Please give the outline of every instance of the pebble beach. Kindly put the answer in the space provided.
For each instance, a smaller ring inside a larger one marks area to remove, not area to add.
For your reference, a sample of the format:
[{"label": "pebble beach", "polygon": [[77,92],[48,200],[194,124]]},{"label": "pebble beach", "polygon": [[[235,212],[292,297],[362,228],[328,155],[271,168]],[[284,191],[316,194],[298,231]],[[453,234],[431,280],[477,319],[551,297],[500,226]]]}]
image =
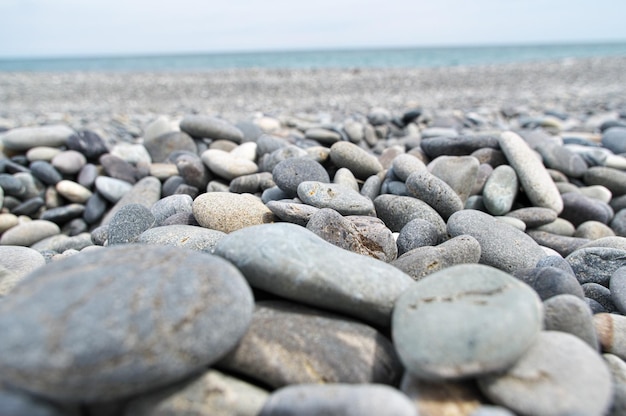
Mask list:
[{"label": "pebble beach", "polygon": [[626,56],[484,66],[401,69],[240,69],[199,72],[6,72],[0,78],[0,415],[397,415],[401,416],[626,415]]}]

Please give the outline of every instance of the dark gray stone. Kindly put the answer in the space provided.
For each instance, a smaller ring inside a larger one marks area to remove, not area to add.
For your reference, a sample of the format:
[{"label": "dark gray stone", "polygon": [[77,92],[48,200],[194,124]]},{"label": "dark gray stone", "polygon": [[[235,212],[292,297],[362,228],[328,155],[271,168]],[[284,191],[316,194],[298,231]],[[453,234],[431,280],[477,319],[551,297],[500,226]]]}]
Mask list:
[{"label": "dark gray stone", "polygon": [[349,169],[356,178],[366,180],[369,176],[374,175],[383,170],[383,167],[375,156],[353,143],[345,141],[341,141],[332,145],[330,152],[330,158],[334,165],[340,168],[343,167]]},{"label": "dark gray stone", "polygon": [[533,268],[516,270],[512,275],[532,287],[535,290],[542,300],[545,300],[558,295],[565,294],[576,296],[582,300],[585,296],[582,288],[575,276],[559,268],[553,267],[537,267]]},{"label": "dark gray stone", "polygon": [[192,207],[193,199],[188,195],[173,195],[163,198],[156,202],[151,206],[150,211],[154,217],[156,226],[160,226],[167,218],[175,214],[184,212],[185,213],[192,214]]},{"label": "dark gray stone", "polygon": [[557,214],[553,209],[538,207],[528,207],[524,208],[520,208],[512,211],[505,215],[519,219],[525,223],[528,229],[534,228],[554,222],[557,218]]},{"label": "dark gray stone", "polygon": [[84,207],[83,218],[87,224],[94,224],[103,217],[108,207],[108,203],[106,199],[102,197],[100,193],[96,192],[88,199]]},{"label": "dark gray stone", "polygon": [[122,180],[131,184],[137,183],[137,170],[130,163],[117,156],[108,153],[103,155],[98,159],[103,168],[106,175],[113,178]]},{"label": "dark gray stone", "polygon": [[297,196],[298,185],[305,181],[315,181],[323,183],[330,183],[330,177],[322,165],[311,159],[304,157],[287,159],[280,162],[275,166],[272,172],[274,181],[279,188],[292,197]]},{"label": "dark gray stone", "polygon": [[106,144],[102,138],[95,132],[90,130],[82,130],[72,135],[67,140],[67,145],[69,149],[75,150],[83,154],[88,160],[96,160],[102,155],[108,152]]},{"label": "dark gray stone", "polygon": [[607,287],[601,285],[596,283],[584,283],[582,287],[586,298],[592,299],[602,305],[603,310],[610,313],[618,312],[617,308],[613,303],[610,291]]},{"label": "dark gray stone", "polygon": [[261,172],[240,176],[232,180],[229,185],[229,191],[235,193],[253,193],[261,192],[272,187],[277,186],[271,173],[267,172]]},{"label": "dark gray stone", "polygon": [[251,317],[253,298],[249,287],[237,269],[220,258],[173,247],[157,247],[134,245],[103,249],[70,257],[47,265],[30,274],[21,285],[0,303],[0,379],[8,384],[44,397],[62,401],[84,402],[103,401],[129,396],[177,381],[213,363],[234,347],[247,329]]},{"label": "dark gray stone", "polygon": [[185,132],[194,137],[211,139],[216,140],[228,140],[237,143],[241,143],[243,139],[243,133],[236,127],[227,121],[215,117],[200,115],[186,115],[180,123],[180,129]]},{"label": "dark gray stone", "polygon": [[377,197],[374,201],[377,216],[383,220],[387,226],[394,232],[400,232],[402,228],[414,219],[422,219],[434,225],[437,231],[437,244],[445,241],[447,237],[446,224],[438,213],[426,203],[413,197],[389,195],[385,194]]},{"label": "dark gray stone", "polygon": [[439,136],[422,139],[421,144],[421,148],[429,157],[434,158],[444,155],[453,156],[458,156],[469,155],[475,151],[484,148],[499,149],[497,137],[490,135],[461,135],[463,136],[451,137]]},{"label": "dark gray stone", "polygon": [[429,222],[418,218],[407,223],[400,231],[396,242],[398,249],[398,255],[400,256],[416,248],[426,246],[434,246],[438,244],[439,236],[436,227]]},{"label": "dark gray stone", "polygon": [[109,224],[107,240],[109,245],[125,244],[137,241],[140,234],[155,225],[155,218],[152,214],[149,209],[142,205],[138,204],[128,204],[123,207],[114,215]]},{"label": "dark gray stone", "polygon": [[32,175],[39,179],[43,183],[47,185],[55,185],[63,179],[61,173],[49,163],[45,161],[35,161],[30,164],[30,168]]},{"label": "dark gray stone", "polygon": [[613,248],[601,247],[580,248],[565,258],[570,264],[578,280],[581,284],[588,283],[597,283],[602,285],[608,287],[611,276],[617,269],[626,265],[626,251]]},{"label": "dark gray stone", "polygon": [[297,224],[302,226],[306,226],[311,217],[321,209],[305,204],[293,202],[290,200],[286,200],[278,201],[272,200],[267,202],[266,201],[266,206],[270,209],[275,216],[286,222]]},{"label": "dark gray stone", "polygon": [[24,184],[12,175],[4,173],[0,173],[0,186],[3,190],[5,195],[18,197],[19,198],[25,194],[26,190]]},{"label": "dark gray stone", "polygon": [[588,169],[585,173],[583,178],[585,185],[602,185],[609,189],[613,194],[614,197],[618,197],[622,195],[626,194],[626,171],[608,167],[596,166]]},{"label": "dark gray stone", "polygon": [[575,192],[569,192],[562,195],[564,207],[563,211],[559,216],[569,221],[576,227],[586,221],[597,221],[607,225],[613,216],[612,208],[602,202],[585,196]]},{"label": "dark gray stone", "polygon": [[185,183],[191,186],[193,186],[199,189],[206,189],[208,182],[213,179],[211,174],[201,158],[195,154],[185,153],[176,157],[174,161],[175,164],[178,169],[179,175],[183,178]]},{"label": "dark gray stone", "polygon": [[[26,200],[20,204],[15,207],[11,209],[11,213],[18,216],[24,215],[25,216],[34,216],[41,208],[45,206],[45,202],[43,198],[39,197],[34,197]],[[48,219],[46,218],[40,218],[43,219]]]},{"label": "dark gray stone", "polygon": [[85,209],[85,205],[73,203],[66,205],[60,207],[49,209],[45,211],[40,215],[40,219],[50,221],[55,223],[59,225],[63,225],[73,219],[83,216]]},{"label": "dark gray stone", "polygon": [[530,230],[526,233],[540,245],[551,248],[560,254],[560,255],[565,257],[569,255],[580,248],[591,240],[582,238],[565,236],[537,230]]}]

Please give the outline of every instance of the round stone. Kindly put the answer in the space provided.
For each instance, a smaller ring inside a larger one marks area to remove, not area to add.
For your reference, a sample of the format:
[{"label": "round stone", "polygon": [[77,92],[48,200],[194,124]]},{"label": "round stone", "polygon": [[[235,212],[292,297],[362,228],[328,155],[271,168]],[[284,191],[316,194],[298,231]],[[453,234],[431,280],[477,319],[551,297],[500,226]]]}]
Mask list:
[{"label": "round stone", "polygon": [[342,185],[325,183],[314,181],[304,181],[299,184],[297,189],[298,197],[305,203],[318,208],[331,208],[343,215],[371,215],[374,211],[374,203],[368,198],[363,196],[358,192],[351,188]]},{"label": "round stone", "polygon": [[445,221],[454,213],[463,209],[464,205],[457,193],[445,182],[432,174],[425,169],[422,169],[411,174],[406,181],[406,187],[409,194],[425,202],[438,212]]},{"label": "round stone", "polygon": [[353,173],[356,178],[365,179],[370,176],[374,175],[383,170],[382,166],[376,157],[362,148],[350,142],[344,141],[333,144],[330,150],[330,160],[338,167],[343,167],[348,169]]},{"label": "round stone", "polygon": [[614,126],[616,127],[611,127],[603,131],[601,142],[603,146],[611,151],[616,154],[622,153],[626,153],[626,127],[620,126]]},{"label": "round stone", "polygon": [[136,240],[138,243],[158,245],[164,245],[180,247],[193,250],[200,251],[212,252],[219,240],[227,234],[219,231],[191,225],[179,224],[173,225],[164,225],[148,229],[140,234]]},{"label": "round stone", "polygon": [[437,233],[437,243],[443,242],[447,237],[446,224],[438,213],[426,203],[413,197],[384,194],[377,197],[374,201],[377,216],[383,220],[387,226],[394,232],[400,232],[402,228],[414,219],[421,219],[426,221],[435,226]]},{"label": "round stone", "polygon": [[618,249],[605,247],[591,247],[587,248],[580,248],[565,258],[570,264],[578,280],[581,284],[588,283],[597,283],[608,287],[612,274],[621,267],[626,266],[626,251]]},{"label": "round stone", "polygon": [[73,181],[67,180],[62,180],[55,185],[56,190],[59,194],[68,200],[75,203],[84,203],[92,196],[92,192],[88,189],[81,185]]},{"label": "round stone", "polygon": [[68,150],[60,153],[53,158],[51,162],[52,166],[58,170],[61,174],[68,175],[74,175],[79,172],[81,168],[85,165],[87,161],[85,156],[81,153],[77,151],[73,150]]},{"label": "round stone", "polygon": [[144,145],[150,156],[153,162],[162,162],[166,161],[169,155],[175,151],[188,151],[193,153],[197,153],[197,146],[194,140],[186,133],[178,131],[170,131],[162,134],[150,137],[145,137],[144,141]]},{"label": "round stone", "polygon": [[543,301],[557,295],[566,294],[570,294],[579,297],[581,300],[584,296],[583,289],[575,276],[568,272],[556,267],[538,267],[518,270],[513,273],[515,277],[527,284],[535,290]]},{"label": "round stone", "polygon": [[43,239],[60,233],[60,229],[58,225],[52,222],[44,220],[34,220],[32,221],[24,222],[17,225],[4,232],[0,238],[0,245],[29,246]]},{"label": "round stone", "polygon": [[209,149],[202,153],[201,158],[205,165],[216,175],[227,180],[231,180],[238,177],[255,173],[258,171],[258,167],[255,162],[244,158],[236,157],[225,151],[216,149]]},{"label": "round stone", "polygon": [[185,132],[194,137],[205,138],[216,140],[228,140],[237,143],[241,143],[243,139],[243,133],[236,127],[230,123],[222,119],[214,117],[201,115],[186,115],[180,123],[180,129]]},{"label": "round stone", "polygon": [[107,176],[133,184],[136,182],[136,169],[128,162],[117,156],[108,153],[103,155],[98,159],[103,168]]},{"label": "round stone", "polygon": [[174,162],[178,170],[178,174],[184,179],[185,184],[201,189],[205,189],[208,183],[212,178],[212,176],[202,159],[197,155],[188,153],[184,153],[174,157]]},{"label": "round stone", "polygon": [[47,265],[30,274],[0,305],[0,380],[12,386],[54,400],[80,402],[107,401],[139,393],[180,380],[215,362],[235,346],[246,330],[251,319],[253,300],[249,286],[236,268],[219,257],[173,247],[160,247],[133,245],[86,252]]},{"label": "round stone", "polygon": [[582,340],[568,333],[553,331],[545,331],[540,334],[525,354],[508,371],[479,379],[480,388],[490,400],[505,406],[520,415],[543,415],[547,416],[568,415],[602,415],[610,407],[613,392],[611,375],[601,356]]},{"label": "round stone", "polygon": [[155,219],[150,210],[144,206],[139,204],[128,204],[115,213],[109,224],[107,239],[109,246],[120,244],[125,244],[135,242],[143,232],[155,225]]},{"label": "round stone", "polygon": [[428,168],[431,173],[445,182],[458,194],[462,202],[466,202],[478,177],[480,163],[475,157],[469,156],[440,156],[429,163]]},{"label": "round stone", "polygon": [[599,344],[593,322],[593,316],[591,311],[586,302],[579,297],[568,294],[561,294],[553,297],[544,301],[544,329],[550,331],[557,331],[566,332],[576,336],[587,343],[593,350],[598,350]]},{"label": "round stone", "polygon": [[4,296],[12,290],[14,286],[18,284],[24,277],[34,270],[45,265],[45,258],[37,251],[30,248],[18,246],[0,246],[0,297]]},{"label": "round stone", "polygon": [[487,374],[492,372],[505,370],[515,363],[526,351],[540,332],[543,320],[542,305],[537,295],[530,287],[498,269],[483,265],[468,264],[454,266],[441,270],[417,282],[399,297],[394,308],[392,320],[392,333],[394,344],[406,369],[418,378],[434,380],[454,379]]},{"label": "round stone", "polygon": [[199,196],[193,201],[192,208],[193,215],[201,226],[227,233],[246,227],[273,222],[274,218],[272,213],[263,203],[258,197],[250,194],[235,194],[220,192],[208,192]]},{"label": "round stone", "polygon": [[409,251],[419,247],[428,246],[436,246],[439,238],[436,227],[429,222],[418,218],[407,223],[400,231],[396,241],[398,249],[398,255],[400,256]]}]

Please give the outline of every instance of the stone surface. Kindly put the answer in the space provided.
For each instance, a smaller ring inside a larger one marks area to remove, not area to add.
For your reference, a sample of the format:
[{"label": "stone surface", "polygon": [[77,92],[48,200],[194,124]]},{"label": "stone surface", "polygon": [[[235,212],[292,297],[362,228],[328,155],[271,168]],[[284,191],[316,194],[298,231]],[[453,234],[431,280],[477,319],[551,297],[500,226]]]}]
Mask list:
[{"label": "stone surface", "polygon": [[622,195],[626,194],[626,171],[608,167],[596,166],[588,169],[585,173],[583,179],[585,184],[590,185],[603,185],[613,193],[614,197],[618,197]]},{"label": "stone surface", "polygon": [[587,221],[597,221],[604,224],[608,224],[613,215],[612,209],[606,204],[575,192],[569,192],[562,195],[564,207],[560,217],[570,221],[575,227]]},{"label": "stone surface", "polygon": [[60,229],[58,225],[52,222],[44,220],[34,220],[32,221],[24,222],[15,226],[4,232],[0,238],[0,245],[29,246],[43,239],[60,233]]},{"label": "stone surface", "polygon": [[374,201],[375,210],[377,214],[393,232],[400,232],[403,227],[413,220],[417,219],[421,219],[430,223],[437,229],[437,243],[443,242],[447,237],[446,224],[438,213],[426,203],[416,198],[405,196],[398,196],[385,194],[377,197]]},{"label": "stone surface", "polygon": [[74,130],[64,125],[50,125],[52,126],[30,127],[20,127],[9,130],[2,138],[2,143],[5,149],[20,151],[25,151],[34,147],[42,146],[57,147],[65,145],[69,137],[74,134]]},{"label": "stone surface", "polygon": [[186,115],[180,123],[180,129],[185,132],[194,137],[214,139],[215,140],[228,140],[237,143],[241,143],[243,139],[243,133],[236,127],[227,121],[225,120],[214,117],[199,115]]},{"label": "stone surface", "polygon": [[345,141],[341,141],[332,145],[330,149],[330,160],[338,167],[343,167],[349,169],[358,179],[365,179],[370,176],[374,175],[383,170],[382,166],[376,157],[353,143]]},{"label": "stone surface", "polygon": [[64,401],[104,401],[134,394],[172,383],[218,360],[238,342],[246,330],[251,318],[253,299],[250,289],[237,269],[220,258],[173,247],[152,247],[136,245],[109,248],[74,256],[45,266],[30,274],[17,289],[0,303],[0,328],[3,336],[0,340],[0,381],[44,397]]},{"label": "stone surface", "polygon": [[487,210],[493,215],[504,215],[510,211],[517,195],[519,187],[519,183],[514,169],[507,165],[501,165],[494,169],[494,170],[487,180],[482,192],[483,196],[483,201]]},{"label": "stone surface", "polygon": [[107,240],[109,246],[121,244],[126,244],[134,242],[138,240],[140,234],[155,225],[155,219],[149,209],[140,204],[129,204],[118,210],[109,223],[108,228]]},{"label": "stone surface", "polygon": [[193,199],[188,195],[183,195],[179,194],[177,195],[172,195],[161,199],[153,204],[150,208],[150,212],[154,217],[156,226],[162,225],[163,222],[169,217],[176,214],[183,213],[192,214],[192,207]]},{"label": "stone surface", "polygon": [[444,181],[458,194],[462,202],[466,202],[475,183],[477,178],[480,164],[477,158],[471,156],[440,156],[427,165],[430,172]]},{"label": "stone surface", "polygon": [[273,388],[277,388],[292,384],[315,383],[348,383],[352,384],[369,383],[395,384],[399,379],[402,369],[391,342],[375,329],[362,323],[338,315],[283,301],[258,301],[248,330],[235,349],[230,352],[218,363],[218,367],[251,377]]},{"label": "stone surface", "polygon": [[216,149],[207,149],[201,156],[203,162],[212,172],[218,176],[227,180],[231,180],[238,177],[255,173],[258,171],[258,167],[256,163],[248,159],[233,156],[231,153]]},{"label": "stone surface", "polygon": [[150,155],[153,162],[163,162],[167,159],[169,155],[175,151],[188,151],[193,153],[197,153],[197,146],[194,140],[186,133],[178,131],[172,131],[151,137],[149,136],[144,138],[144,146]]},{"label": "stone surface", "polygon": [[107,213],[102,220],[102,224],[107,224],[110,220],[120,208],[128,204],[137,203],[141,204],[148,208],[149,208],[160,199],[161,193],[161,184],[159,180],[153,177],[149,176],[137,182]]},{"label": "stone surface", "polygon": [[581,284],[586,283],[597,283],[608,287],[611,276],[617,269],[626,265],[626,251],[613,248],[601,247],[580,248],[565,258],[570,264],[578,280]]},{"label": "stone surface", "polygon": [[330,178],[327,172],[321,164],[311,159],[304,157],[287,159],[278,163],[274,168],[272,172],[273,178],[279,188],[292,197],[297,195],[298,185],[305,181],[315,181],[325,183],[330,182]]},{"label": "stone surface", "polygon": [[504,373],[485,377],[479,380],[480,387],[487,397],[496,403],[503,405],[520,415],[550,416],[555,415],[602,415],[610,407],[612,396],[612,385],[611,374],[599,354],[590,347],[585,342],[570,334],[554,331],[543,331],[530,348],[514,366]]},{"label": "stone surface", "polygon": [[35,177],[43,183],[47,185],[55,185],[63,179],[61,173],[48,162],[44,161],[35,161],[30,164],[30,168],[33,176]]},{"label": "stone surface", "polygon": [[553,209],[538,207],[528,207],[524,208],[520,208],[509,212],[505,215],[519,219],[525,223],[527,228],[534,228],[549,224],[557,220],[557,214]]},{"label": "stone surface", "polygon": [[198,251],[212,252],[218,241],[227,234],[220,231],[205,228],[191,225],[178,224],[172,225],[164,225],[146,230],[139,235],[136,242],[146,244],[175,246]]},{"label": "stone surface", "polygon": [[609,416],[619,416],[626,413],[626,363],[618,357],[612,354],[603,354],[603,357],[611,372],[614,386],[613,401],[610,410],[607,414]]},{"label": "stone surface", "polygon": [[306,204],[298,203],[287,200],[282,201],[269,201],[265,204],[272,212],[277,217],[285,222],[289,222],[303,226],[306,226],[311,217],[321,209]]},{"label": "stone surface", "polygon": [[111,203],[115,203],[119,201],[124,195],[132,189],[133,185],[123,180],[109,177],[105,176],[98,176],[95,181],[95,186],[98,193]]},{"label": "stone surface", "polygon": [[341,249],[327,242],[303,227],[286,223],[275,223],[245,228],[232,233],[220,240],[216,248],[215,253],[229,260],[239,268],[253,287],[293,300],[347,314],[381,326],[388,326],[394,302],[401,293],[413,284],[413,279],[394,267],[383,262]]},{"label": "stone surface", "polygon": [[313,181],[304,181],[299,184],[297,190],[298,196],[303,202],[318,208],[331,208],[343,215],[368,215],[374,213],[374,203],[368,198],[363,196],[358,192],[350,188],[343,185],[325,183]]},{"label": "stone surface", "polygon": [[260,199],[250,194],[234,194],[219,192],[208,192],[197,197],[192,204],[192,211],[194,216],[200,225],[207,228],[229,233],[250,226],[273,222],[274,218],[272,212],[264,205]]},{"label": "stone surface", "polygon": [[24,277],[34,270],[45,265],[45,259],[39,252],[33,249],[25,247],[7,245],[9,246],[0,246],[0,297],[7,295]]},{"label": "stone surface", "polygon": [[594,328],[592,312],[585,301],[580,297],[568,294],[562,294],[550,298],[544,301],[544,329],[548,331],[559,331],[569,333],[576,336],[587,343],[594,350],[599,350],[599,342]]},{"label": "stone surface", "polygon": [[445,221],[455,212],[462,210],[464,205],[461,199],[458,195],[446,182],[430,173],[425,168],[409,175],[406,181],[406,186],[409,194],[425,202],[439,213]]},{"label": "stone surface", "polygon": [[473,381],[462,381],[448,380],[435,382],[419,379],[405,371],[399,387],[401,391],[405,393],[418,409],[419,415],[424,416],[454,415],[465,416],[470,414],[473,410],[477,409],[481,402],[481,394]]},{"label": "stone surface", "polygon": [[396,242],[398,249],[398,257],[409,251],[419,247],[428,246],[436,246],[439,238],[436,227],[429,222],[418,218],[407,223],[399,232]]},{"label": "stone surface", "polygon": [[86,156],[90,160],[96,160],[102,155],[108,152],[107,146],[105,142],[99,134],[91,130],[81,130],[70,136],[67,140],[67,145],[69,149],[78,151]]},{"label": "stone surface", "polygon": [[408,371],[418,378],[430,380],[454,379],[487,374],[496,371],[504,371],[514,364],[525,352],[534,341],[541,329],[543,318],[543,313],[540,300],[531,288],[498,269],[489,266],[465,264],[449,267],[418,281],[398,299],[394,308],[392,324],[392,338],[401,360]]},{"label": "stone surface", "polygon": [[516,270],[513,275],[517,278],[530,286],[535,290],[543,301],[557,295],[566,294],[570,294],[576,296],[581,299],[584,297],[583,289],[575,276],[568,272],[556,267],[547,266]]},{"label": "stone surface", "polygon": [[56,155],[51,161],[51,165],[56,169],[63,175],[74,175],[78,173],[87,162],[86,157],[81,153],[77,151],[73,150],[66,150]]}]

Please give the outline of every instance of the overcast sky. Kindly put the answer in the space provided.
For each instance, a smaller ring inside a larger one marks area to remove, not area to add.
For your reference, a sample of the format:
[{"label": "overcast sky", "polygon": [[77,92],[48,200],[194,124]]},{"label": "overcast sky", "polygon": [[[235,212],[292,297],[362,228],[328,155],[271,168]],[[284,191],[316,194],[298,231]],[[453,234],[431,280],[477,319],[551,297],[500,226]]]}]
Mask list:
[{"label": "overcast sky", "polygon": [[298,0],[0,0],[0,57],[68,56],[83,55],[138,54],[370,47],[514,44],[610,41],[626,41],[626,1],[620,0]]}]

